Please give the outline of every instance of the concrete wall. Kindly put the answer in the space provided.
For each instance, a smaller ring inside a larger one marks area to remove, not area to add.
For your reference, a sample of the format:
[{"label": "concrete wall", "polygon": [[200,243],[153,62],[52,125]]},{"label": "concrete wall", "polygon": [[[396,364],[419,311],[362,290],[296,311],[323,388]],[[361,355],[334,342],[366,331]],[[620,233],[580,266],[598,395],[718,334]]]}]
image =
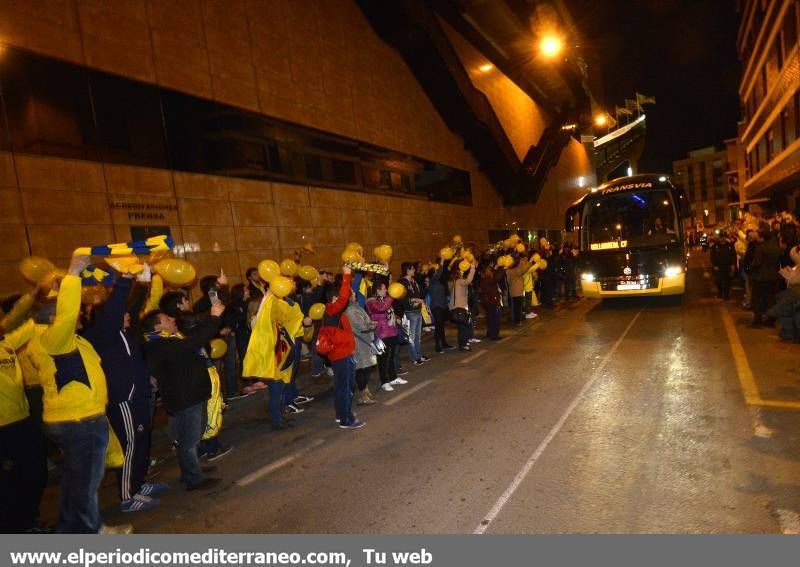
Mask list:
[{"label": "concrete wall", "polygon": [[[233,276],[266,257],[281,259],[310,238],[319,252],[312,262],[320,268],[337,266],[342,245],[354,239],[369,247],[386,242],[394,245],[397,259],[427,259],[457,231],[480,244],[487,241],[489,228],[501,228],[510,217],[523,216],[546,228],[560,228],[563,206],[575,178],[587,171],[587,161],[578,155],[583,148],[570,146],[550,179],[538,205],[504,210],[498,192],[477,168],[474,157],[464,149],[462,140],[447,128],[399,55],[377,37],[353,0],[42,0],[0,3],[0,42],[394,149],[470,171],[474,206],[467,207],[308,187],[181,173],[172,171],[0,152],[0,235],[5,245],[0,253],[0,295],[23,287],[15,266],[27,254],[43,255],[63,266],[74,247],[130,240],[130,225],[168,225],[202,276],[223,267]],[[499,79],[491,98],[520,149],[543,127],[537,109],[528,102],[520,116],[520,92],[510,81]],[[144,219],[134,216],[143,210],[164,218]]]}]

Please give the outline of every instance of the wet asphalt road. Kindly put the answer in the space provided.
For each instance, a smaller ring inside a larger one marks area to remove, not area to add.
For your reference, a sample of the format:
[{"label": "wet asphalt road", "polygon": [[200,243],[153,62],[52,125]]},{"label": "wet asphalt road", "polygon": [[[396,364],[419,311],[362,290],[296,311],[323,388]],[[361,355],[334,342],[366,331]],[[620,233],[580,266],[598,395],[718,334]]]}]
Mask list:
[{"label": "wet asphalt road", "polygon": [[[410,368],[409,384],[379,397],[381,404],[355,409],[368,427],[351,433],[336,429],[329,394],[311,404],[292,431],[273,433],[265,419],[264,393],[236,402],[227,415],[222,439],[236,450],[217,464],[223,486],[210,494],[186,493],[177,485],[177,469],[172,457],[157,468],[156,480],[173,484],[159,509],[139,515],[124,515],[115,510],[111,486],[105,499],[105,522],[132,521],[138,532],[427,533],[613,533],[782,532],[800,529],[800,463],[796,432],[798,410],[756,410],[745,403],[723,323],[722,309],[732,310],[738,327],[746,321],[746,315],[714,300],[699,257],[693,260],[688,293],[680,302],[670,298],[574,302],[506,334],[500,343],[481,342],[472,353],[430,354],[434,359],[422,368]],[[771,432],[768,437],[755,435],[759,423]],[[748,357],[758,358],[760,349],[748,346]],[[772,335],[759,335],[758,340],[777,341]]]}]

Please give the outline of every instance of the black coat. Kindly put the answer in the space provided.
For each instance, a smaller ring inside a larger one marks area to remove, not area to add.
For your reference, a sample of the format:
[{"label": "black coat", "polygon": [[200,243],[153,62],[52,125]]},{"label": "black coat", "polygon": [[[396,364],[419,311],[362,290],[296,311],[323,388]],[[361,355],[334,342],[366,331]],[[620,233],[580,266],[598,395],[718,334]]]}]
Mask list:
[{"label": "black coat", "polygon": [[213,316],[198,321],[193,330],[192,335],[182,339],[174,337],[158,338],[147,341],[144,345],[145,358],[152,375],[157,379],[162,400],[168,413],[173,414],[181,410],[209,399],[211,392],[211,384],[208,372],[207,357],[200,351],[218,332],[222,322],[222,318]]}]

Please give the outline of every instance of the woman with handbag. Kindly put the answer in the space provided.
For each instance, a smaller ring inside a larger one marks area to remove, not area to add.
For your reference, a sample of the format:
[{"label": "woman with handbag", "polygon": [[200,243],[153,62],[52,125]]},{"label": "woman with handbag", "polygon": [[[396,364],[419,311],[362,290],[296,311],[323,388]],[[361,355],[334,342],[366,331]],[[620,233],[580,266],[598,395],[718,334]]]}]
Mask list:
[{"label": "woman with handbag", "polygon": [[379,347],[383,347],[383,343],[375,344],[374,332],[376,324],[358,303],[358,299],[353,297],[345,312],[350,323],[355,340],[355,352],[354,356],[355,368],[355,379],[357,389],[355,393],[356,402],[359,406],[377,403],[368,388],[369,377],[377,364],[377,358]]},{"label": "woman with handbag", "polygon": [[500,266],[493,268],[491,264],[487,264],[482,274],[480,285],[480,302],[486,314],[487,327],[486,332],[486,338],[490,340],[499,340],[499,335],[502,301],[500,287],[499,285],[504,275],[504,269]]},{"label": "woman with handbag", "polygon": [[416,278],[416,263],[407,262],[400,265],[403,276],[399,281],[407,290],[403,300],[403,312],[409,323],[408,345],[409,355],[414,364],[418,366],[431,359],[422,354],[421,347],[421,340],[423,319],[421,311],[424,307],[424,294]]},{"label": "woman with handbag", "polygon": [[393,307],[393,299],[387,295],[387,286],[385,282],[378,282],[373,289],[373,296],[367,300],[366,307],[370,317],[376,324],[374,333],[376,337],[382,340],[385,346],[383,353],[378,354],[378,367],[382,390],[389,392],[394,390],[393,385],[407,384],[407,380],[397,377],[394,359],[398,346],[398,331],[395,313]]},{"label": "woman with handbag", "polygon": [[459,349],[461,351],[471,351],[469,344],[470,333],[471,329],[471,317],[468,305],[468,295],[469,287],[472,282],[475,275],[476,266],[476,262],[473,260],[466,275],[460,271],[457,264],[454,264],[450,273],[450,320],[457,324]]}]

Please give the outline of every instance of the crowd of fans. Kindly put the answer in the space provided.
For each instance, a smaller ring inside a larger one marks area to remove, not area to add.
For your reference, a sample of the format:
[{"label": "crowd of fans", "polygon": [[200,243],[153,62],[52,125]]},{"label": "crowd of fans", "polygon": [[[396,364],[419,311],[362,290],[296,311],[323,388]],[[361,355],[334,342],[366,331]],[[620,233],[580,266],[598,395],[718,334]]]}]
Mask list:
[{"label": "crowd of fans", "polygon": [[[398,273],[390,274],[388,257],[374,264],[346,262],[339,274],[313,270],[313,276],[296,277],[294,268],[273,279],[257,267],[247,269],[244,282],[231,286],[223,272],[199,280],[200,298],[192,305],[189,287],[174,284],[144,265],[142,270],[117,273],[103,297],[82,293],[82,276],[90,267],[90,256],[76,255],[66,273],[36,286],[30,293],[5,299],[0,324],[0,533],[39,532],[39,509],[48,474],[48,458],[60,454],[59,482],[60,506],[57,533],[130,532],[131,526],[106,527],[100,516],[98,491],[107,468],[116,468],[120,508],[124,512],[142,512],[160,505],[158,495],[169,489],[168,484],[146,482],[151,460],[150,441],[157,405],[165,411],[183,486],[189,491],[213,488],[219,482],[200,461],[222,459],[233,447],[222,443],[224,406],[261,389],[269,390],[266,411],[275,432],[295,426],[295,418],[315,399],[298,391],[297,379],[303,357],[309,359],[312,378],[332,378],[336,422],[343,431],[365,427],[352,410],[352,404],[374,404],[376,394],[372,382],[387,395],[407,382],[409,367],[424,365],[433,355],[421,338],[426,331],[432,333],[435,353],[467,352],[476,341],[476,319],[484,319],[485,340],[498,340],[504,311],[511,326],[536,317],[538,308],[552,308],[557,298],[576,299],[576,255],[569,244],[555,250],[545,238],[529,244],[515,236],[482,252],[458,239],[428,263],[403,262]],[[457,342],[448,338],[447,325],[456,326]]]},{"label": "crowd of fans", "polygon": [[[753,312],[752,327],[773,327],[778,322],[780,337],[787,340],[800,341],[800,272],[797,268],[800,263],[800,226],[793,216],[787,213],[780,213],[771,218],[765,219],[747,215],[731,224],[718,229],[708,236],[711,263],[718,298],[727,301],[731,299],[731,287],[734,282],[739,282],[743,290],[741,306]],[[699,235],[693,235],[693,241],[699,243]]]}]

